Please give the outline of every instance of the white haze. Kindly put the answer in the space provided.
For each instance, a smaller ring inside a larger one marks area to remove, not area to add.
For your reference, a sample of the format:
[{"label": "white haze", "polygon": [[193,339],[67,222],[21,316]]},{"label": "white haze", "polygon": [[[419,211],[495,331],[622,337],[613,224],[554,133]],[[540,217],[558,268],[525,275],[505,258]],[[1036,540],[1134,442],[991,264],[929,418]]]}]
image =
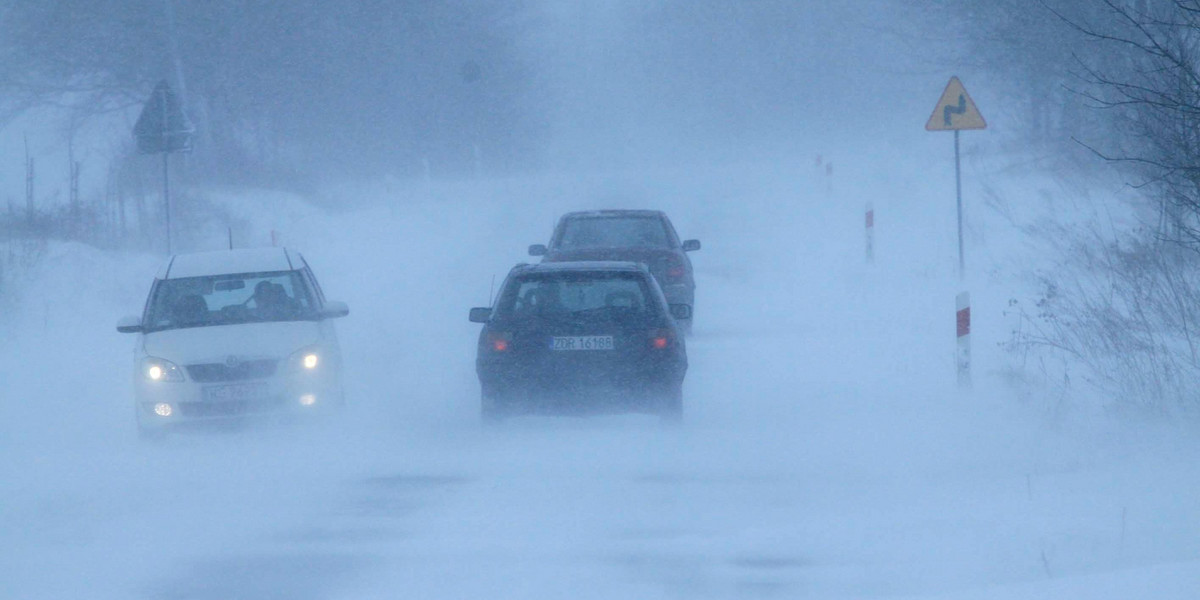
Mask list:
[{"label": "white haze", "polygon": [[[254,428],[139,444],[133,433],[130,338],[114,332],[116,318],[139,311],[161,256],[54,242],[31,268],[5,274],[15,290],[0,303],[0,598],[588,598],[1193,598],[1200,587],[1200,445],[1193,431],[1151,419],[1117,418],[1059,402],[1048,389],[1020,395],[1009,385],[1015,358],[999,348],[1013,324],[1006,304],[1028,295],[1022,272],[1048,259],[1011,221],[1042,218],[1071,193],[1044,172],[1013,167],[1027,158],[1003,147],[1005,112],[981,80],[964,77],[994,131],[964,133],[969,276],[957,281],[951,136],[921,129],[948,75],[885,33],[898,11],[887,2],[796,12],[767,30],[712,38],[721,21],[649,40],[638,2],[547,5],[527,49],[546,59],[543,75],[556,103],[547,120],[554,163],[543,172],[459,181],[338,178],[310,198],[274,190],[208,189],[203,193],[231,218],[239,245],[267,245],[272,231],[306,255],[329,298],[347,301],[352,314],[337,323],[347,366],[350,414],[329,426]],[[681,234],[705,244],[694,256],[698,292],[681,429],[638,416],[517,419],[493,430],[480,428],[473,360],[478,327],[465,318],[532,243],[545,242],[556,217],[569,209],[644,206],[668,211]],[[975,378],[969,393],[954,386],[954,297],[965,288],[973,293]],[[803,49],[806,63],[744,64],[737,54],[753,41]],[[1096,212],[1120,220],[1117,185],[1094,179]],[[877,209],[877,261],[865,265],[863,219],[867,201]],[[216,249],[226,241],[219,223],[194,224],[192,249]],[[711,50],[693,59],[671,51],[673,43]],[[580,40],[571,25],[577,18],[595,27]],[[791,43],[775,37],[794,23]]]}]

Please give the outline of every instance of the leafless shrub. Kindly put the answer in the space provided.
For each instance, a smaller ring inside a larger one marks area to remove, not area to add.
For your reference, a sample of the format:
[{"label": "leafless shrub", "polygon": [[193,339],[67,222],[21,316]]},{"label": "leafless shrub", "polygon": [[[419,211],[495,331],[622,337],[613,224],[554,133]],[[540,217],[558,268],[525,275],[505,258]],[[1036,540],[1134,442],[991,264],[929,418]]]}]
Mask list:
[{"label": "leafless shrub", "polygon": [[1200,343],[1200,269],[1191,253],[1175,246],[1134,236],[1124,241],[1103,240],[1098,234],[1076,235],[1068,245],[1064,263],[1052,272],[1039,274],[1040,297],[1032,307],[1012,303],[1021,323],[1006,346],[1015,352],[1066,355],[1065,364],[1078,367],[1073,381],[1064,369],[1044,374],[1053,383],[1066,382],[1075,396],[1089,395],[1115,407],[1168,414],[1200,414],[1200,361],[1197,354]]}]

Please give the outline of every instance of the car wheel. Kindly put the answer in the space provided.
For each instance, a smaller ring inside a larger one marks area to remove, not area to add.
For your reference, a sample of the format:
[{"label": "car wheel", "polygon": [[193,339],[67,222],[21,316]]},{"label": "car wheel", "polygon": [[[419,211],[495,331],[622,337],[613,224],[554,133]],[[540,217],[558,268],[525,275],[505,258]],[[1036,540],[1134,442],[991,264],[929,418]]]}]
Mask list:
[{"label": "car wheel", "polygon": [[682,383],[673,386],[664,396],[659,411],[659,415],[664,422],[675,424],[682,422],[683,416],[683,396]]},{"label": "car wheel", "polygon": [[481,409],[480,414],[481,420],[484,425],[490,425],[497,424],[504,421],[508,414],[505,406],[499,401],[494,393],[489,393],[485,391],[481,395]]}]

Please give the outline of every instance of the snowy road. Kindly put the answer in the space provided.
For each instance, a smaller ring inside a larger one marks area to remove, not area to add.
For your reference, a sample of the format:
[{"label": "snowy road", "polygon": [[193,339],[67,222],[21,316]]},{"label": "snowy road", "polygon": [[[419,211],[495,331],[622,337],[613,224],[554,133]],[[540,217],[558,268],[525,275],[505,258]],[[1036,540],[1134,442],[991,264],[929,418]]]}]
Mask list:
[{"label": "snowy road", "polygon": [[[541,242],[559,211],[593,204],[569,186],[507,184],[380,209],[354,207],[329,215],[310,209],[250,216],[261,230],[280,228],[308,257],[330,296],[350,302],[352,316],[339,324],[352,380],[353,414],[329,429],[283,428],[180,437],[162,445],[138,445],[131,436],[127,391],[129,339],[110,332],[117,316],[138,308],[154,266],[152,259],[62,250],[54,273],[36,281],[53,299],[29,309],[3,353],[0,592],[2,598],[309,599],[374,598],[872,598],[881,596],[979,598],[1192,598],[1200,587],[1200,478],[1195,436],[1159,425],[1115,427],[1102,420],[1057,420],[990,389],[985,371],[972,398],[954,392],[950,317],[956,285],[928,273],[944,263],[946,239],[913,245],[869,271],[862,263],[859,207],[833,201],[814,189],[751,187],[740,193],[702,186],[661,197],[657,188],[638,189],[670,213],[684,237],[700,237],[696,336],[690,338],[685,427],[673,430],[644,417],[518,419],[492,431],[478,427],[469,306],[485,304],[491,274],[502,275],[528,243]],[[116,271],[112,282],[88,276],[104,268]],[[915,268],[921,252],[940,257]]]}]

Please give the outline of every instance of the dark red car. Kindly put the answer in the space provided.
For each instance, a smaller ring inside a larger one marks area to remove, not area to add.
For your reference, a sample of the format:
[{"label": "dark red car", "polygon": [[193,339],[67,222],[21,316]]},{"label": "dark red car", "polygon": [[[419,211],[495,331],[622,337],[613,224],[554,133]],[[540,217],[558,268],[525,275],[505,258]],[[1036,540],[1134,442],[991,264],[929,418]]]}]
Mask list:
[{"label": "dark red car", "polygon": [[[687,253],[701,248],[699,240],[681,240],[664,212],[649,210],[599,210],[567,213],[560,218],[555,228],[549,245],[536,244],[529,247],[529,255],[542,257],[542,262],[585,261],[626,261],[644,264],[655,278],[662,290],[669,304],[684,304],[694,308],[695,288],[692,265]],[[680,329],[690,334],[692,318],[679,321]]]}]

